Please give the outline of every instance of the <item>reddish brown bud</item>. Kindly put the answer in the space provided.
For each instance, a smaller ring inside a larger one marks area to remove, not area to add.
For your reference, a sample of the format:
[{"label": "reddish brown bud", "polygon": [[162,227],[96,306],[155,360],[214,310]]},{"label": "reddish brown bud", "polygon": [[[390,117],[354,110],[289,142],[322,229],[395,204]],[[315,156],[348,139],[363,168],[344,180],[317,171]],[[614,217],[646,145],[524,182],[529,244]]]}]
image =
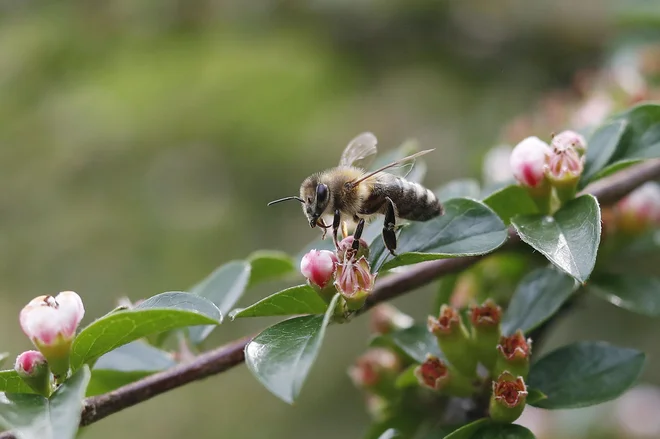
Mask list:
[{"label": "reddish brown bud", "polygon": [[360,388],[370,389],[385,388],[392,384],[402,365],[400,360],[393,352],[383,348],[372,348],[357,359],[355,365],[350,368],[348,373],[354,384]]},{"label": "reddish brown bud", "polygon": [[481,328],[494,328],[500,325],[502,314],[502,310],[492,299],[488,299],[480,306],[473,306],[470,310],[470,319],[473,326],[478,329]]},{"label": "reddish brown bud", "polygon": [[497,381],[493,382],[493,397],[496,402],[508,408],[513,408],[522,405],[524,406],[528,392],[526,386],[522,377],[514,377],[511,373],[505,372],[498,377]]},{"label": "reddish brown bud", "polygon": [[415,375],[418,379],[419,383],[424,386],[433,390],[440,390],[447,384],[449,377],[449,371],[447,365],[443,361],[436,357],[429,355],[424,363],[420,364],[414,371]]},{"label": "reddish brown bud", "polygon": [[457,310],[447,305],[442,305],[439,315],[437,319],[431,316],[428,317],[427,325],[430,332],[437,336],[446,335],[456,332],[460,328],[461,320],[460,316]]},{"label": "reddish brown bud", "polygon": [[524,335],[520,329],[514,334],[507,337],[505,336],[501,337],[497,349],[498,353],[495,370],[495,374],[499,374],[505,371],[508,371],[518,376],[526,377],[529,371],[530,358],[531,352],[531,339],[525,339]]}]

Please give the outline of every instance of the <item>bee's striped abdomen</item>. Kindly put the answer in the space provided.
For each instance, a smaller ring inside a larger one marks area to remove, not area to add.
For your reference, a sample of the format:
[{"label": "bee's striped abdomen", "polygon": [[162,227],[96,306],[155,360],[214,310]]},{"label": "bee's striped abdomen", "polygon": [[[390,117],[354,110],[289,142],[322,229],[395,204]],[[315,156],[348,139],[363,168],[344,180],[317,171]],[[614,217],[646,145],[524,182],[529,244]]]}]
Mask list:
[{"label": "bee's striped abdomen", "polygon": [[365,215],[378,212],[385,208],[385,197],[389,197],[395,205],[398,218],[414,221],[427,221],[443,213],[442,206],[433,192],[419,184],[408,181],[390,174],[386,174],[386,178],[384,174],[373,186],[371,194],[364,202],[363,206]]}]

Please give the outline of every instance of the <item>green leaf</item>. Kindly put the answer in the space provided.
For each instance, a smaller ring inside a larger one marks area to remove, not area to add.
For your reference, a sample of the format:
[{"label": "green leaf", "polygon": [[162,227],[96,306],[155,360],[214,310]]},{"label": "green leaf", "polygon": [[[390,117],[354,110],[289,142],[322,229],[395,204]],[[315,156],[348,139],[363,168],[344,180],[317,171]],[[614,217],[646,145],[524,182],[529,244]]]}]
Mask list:
[{"label": "green leaf", "polygon": [[605,124],[596,130],[589,140],[586,155],[586,161],[580,184],[580,187],[584,187],[589,182],[602,170],[608,165],[621,147],[625,146],[623,140],[624,135],[629,127],[628,121],[622,119],[618,119]]},{"label": "green leaf", "polygon": [[575,280],[571,277],[560,271],[550,268],[540,268],[529,273],[522,279],[511,300],[502,320],[502,332],[506,335],[511,335],[519,329],[526,333],[540,325],[557,312],[565,301],[570,297],[577,287]]},{"label": "green leaf", "polygon": [[[245,261],[231,261],[221,266],[215,270],[206,278],[192,288],[190,293],[206,298],[215,304],[220,310],[223,315],[227,314],[244,293],[250,279],[251,273],[251,266],[249,262]],[[207,325],[189,328],[189,337],[192,343],[199,344],[205,340],[215,327]]]},{"label": "green leaf", "polygon": [[378,439],[392,439],[401,438],[401,436],[398,431],[392,428],[391,428],[381,434]]},{"label": "green leaf", "polygon": [[19,439],[74,439],[78,430],[86,387],[90,378],[90,372],[88,367],[84,367],[75,374],[58,388],[49,400],[40,395],[28,394],[0,394],[0,424],[13,431]]},{"label": "green leaf", "polygon": [[413,264],[429,260],[486,254],[500,247],[507,240],[507,228],[497,215],[485,205],[478,201],[467,199],[453,199],[444,204],[445,211],[443,215],[426,222],[415,222],[401,230],[398,239],[397,251],[399,255],[393,259],[383,263],[389,252],[373,252],[370,257],[371,267],[381,267],[385,270],[399,266]]},{"label": "green leaf", "polygon": [[485,426],[490,424],[490,419],[483,418],[472,422],[456,430],[447,436],[443,439],[469,439],[473,438],[476,439],[479,437],[475,435]]},{"label": "green leaf", "polygon": [[260,283],[280,278],[295,271],[293,259],[284,252],[263,250],[255,252],[248,257],[248,261],[251,267],[249,279],[247,286],[248,288]]},{"label": "green leaf", "polygon": [[654,104],[641,104],[616,116],[617,120],[625,120],[630,126],[631,136],[624,136],[625,144],[618,148],[610,163],[623,160],[655,158],[660,156],[660,105]]},{"label": "green leaf", "polygon": [[533,404],[534,406],[549,409],[560,409],[577,408],[595,405],[617,398],[634,384],[641,372],[645,361],[645,354],[633,349],[617,347],[604,342],[588,342],[584,341],[565,346],[554,351],[532,364],[527,385],[544,393],[548,397]]},{"label": "green leaf", "polygon": [[599,274],[590,281],[587,290],[617,306],[633,312],[653,317],[660,316],[660,278],[639,275],[621,274]]},{"label": "green leaf", "polygon": [[479,182],[473,179],[458,179],[449,182],[434,191],[439,201],[444,202],[454,198],[478,198],[480,194],[480,187]]},{"label": "green leaf", "polygon": [[418,380],[414,373],[415,370],[418,366],[417,362],[407,368],[397,376],[395,383],[395,387],[399,389],[418,386]]},{"label": "green leaf", "polygon": [[420,363],[425,362],[428,353],[439,358],[444,358],[443,354],[440,350],[438,346],[437,340],[434,335],[430,333],[426,327],[422,325],[415,325],[408,328],[392,332],[386,335],[382,335],[374,338],[371,343],[371,346],[393,346],[399,349],[413,361]]},{"label": "green leaf", "polygon": [[439,279],[437,286],[437,290],[434,299],[431,314],[434,315],[438,315],[443,304],[450,304],[459,276],[459,275],[455,273],[453,274],[448,274]]},{"label": "green leaf", "polygon": [[591,195],[583,195],[567,203],[551,217],[540,215],[521,215],[513,218],[512,223],[522,240],[541,253],[551,262],[559,268],[572,276],[581,283],[585,283],[589,277],[594,267],[601,234],[601,219],[600,210],[597,200]]},{"label": "green leaf", "polygon": [[276,293],[261,300],[246,308],[233,310],[230,314],[231,319],[246,317],[280,316],[287,315],[312,314],[324,314],[328,306],[311,287],[305,284],[289,288]]},{"label": "green leaf", "polygon": [[537,403],[542,400],[547,399],[547,395],[544,394],[544,393],[537,389],[532,389],[528,387],[528,394],[526,399],[526,403],[532,405]]},{"label": "green leaf", "polygon": [[245,362],[251,373],[273,394],[284,401],[291,404],[296,400],[311,368],[318,355],[325,333],[326,328],[330,321],[339,297],[338,293],[333,299],[324,315],[302,316],[283,321],[268,328],[255,337],[245,348]]},{"label": "green leaf", "polygon": [[72,368],[76,370],[86,363],[93,362],[102,355],[124,345],[143,337],[173,329],[202,324],[219,324],[220,311],[206,299],[185,292],[167,292],[149,298],[134,308],[121,311],[112,312],[98,319],[82,330],[73,342],[71,357]]},{"label": "green leaf", "polygon": [[4,370],[0,372],[0,392],[15,393],[35,393],[22,379],[14,370]]},{"label": "green leaf", "polygon": [[539,213],[538,207],[525,188],[518,185],[511,185],[494,192],[482,201],[489,207],[508,225],[512,217],[519,215],[535,214]]},{"label": "green leaf", "polygon": [[103,394],[117,389],[123,386],[134,382],[144,378],[156,372],[154,371],[131,371],[127,372],[114,370],[104,369],[99,370],[95,369],[92,372],[91,380],[86,392],[86,396],[89,397]]},{"label": "green leaf", "polygon": [[487,419],[480,419],[464,426],[456,430],[452,433],[446,436],[445,439],[535,439],[533,433],[523,426],[515,424],[499,424]]}]

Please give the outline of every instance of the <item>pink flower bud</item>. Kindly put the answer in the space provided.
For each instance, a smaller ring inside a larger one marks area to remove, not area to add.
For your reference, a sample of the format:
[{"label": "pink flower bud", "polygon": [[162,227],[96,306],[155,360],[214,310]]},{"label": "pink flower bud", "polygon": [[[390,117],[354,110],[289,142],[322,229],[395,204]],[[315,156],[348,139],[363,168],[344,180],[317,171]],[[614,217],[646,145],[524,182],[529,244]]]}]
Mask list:
[{"label": "pink flower bud", "polygon": [[470,320],[474,328],[478,330],[485,329],[498,328],[500,324],[502,315],[502,310],[492,299],[488,299],[480,306],[474,306],[470,307]]},{"label": "pink flower bud", "polygon": [[498,345],[497,344],[498,356],[495,372],[499,374],[505,371],[508,371],[518,376],[526,377],[529,371],[530,360],[532,343],[531,339],[526,339],[522,331],[518,330],[516,333],[510,336],[502,336]]},{"label": "pink flower bud", "polygon": [[446,363],[434,356],[428,355],[426,361],[418,366],[414,371],[414,373],[420,384],[430,389],[438,391],[445,387],[449,380],[449,370]]},{"label": "pink flower bud", "polygon": [[372,389],[383,389],[392,384],[397,375],[400,371],[402,366],[400,359],[391,351],[383,348],[372,348],[358,358],[355,365],[349,369],[348,373],[354,384],[359,388]]},{"label": "pink flower bud", "polygon": [[[584,157],[580,157],[579,153],[574,149],[569,147],[563,150],[558,147],[553,150],[548,159],[547,172],[548,179],[555,184],[559,184],[564,183],[568,185],[572,185],[576,184],[584,168]],[[565,145],[560,146],[564,147]]]},{"label": "pink flower bud", "polygon": [[73,291],[60,292],[56,297],[50,296],[40,296],[32,300],[21,310],[19,319],[22,330],[47,359],[54,374],[58,378],[66,376],[69,366],[69,357],[71,345],[77,328],[84,315],[84,308],[81,298]]},{"label": "pink flower bud", "polygon": [[647,182],[632,192],[618,203],[616,207],[616,215],[617,219],[616,224],[620,230],[630,233],[636,233],[646,230],[651,227],[655,227],[660,226],[660,184],[653,182]]},{"label": "pink flower bud", "polygon": [[361,257],[359,260],[349,259],[337,264],[337,271],[335,285],[346,301],[349,309],[354,310],[361,308],[365,302],[368,295],[373,290],[375,281],[376,275],[371,273],[369,264],[365,257]]},{"label": "pink flower bud", "polygon": [[519,143],[513,150],[510,157],[510,165],[514,176],[522,185],[533,188],[539,187],[545,179],[545,171],[546,159],[551,151],[547,143],[543,142],[537,137],[528,137]]},{"label": "pink flower bud", "polygon": [[14,368],[16,372],[27,385],[38,393],[48,397],[51,391],[51,376],[48,364],[46,359],[42,353],[37,351],[25,351],[17,357]]},{"label": "pink flower bud", "polygon": [[554,136],[551,142],[551,148],[555,151],[564,151],[570,149],[576,150],[580,156],[586,152],[587,146],[586,139],[580,134],[574,131],[566,130]]},{"label": "pink flower bud", "polygon": [[336,269],[338,260],[336,254],[327,250],[312,250],[302,257],[300,269],[303,276],[307,279],[311,286],[315,286],[322,289],[331,282]]},{"label": "pink flower bud", "polygon": [[46,358],[39,351],[32,350],[21,353],[17,358],[15,364],[15,371],[22,377],[28,377],[33,376],[37,373],[39,368],[47,364]]},{"label": "pink flower bud", "polygon": [[48,346],[58,343],[60,339],[71,340],[75,334],[77,328],[84,315],[84,308],[81,298],[73,291],[60,292],[56,297],[50,296],[39,296],[28,303],[20,313],[20,324],[23,331],[37,347],[42,346]]}]

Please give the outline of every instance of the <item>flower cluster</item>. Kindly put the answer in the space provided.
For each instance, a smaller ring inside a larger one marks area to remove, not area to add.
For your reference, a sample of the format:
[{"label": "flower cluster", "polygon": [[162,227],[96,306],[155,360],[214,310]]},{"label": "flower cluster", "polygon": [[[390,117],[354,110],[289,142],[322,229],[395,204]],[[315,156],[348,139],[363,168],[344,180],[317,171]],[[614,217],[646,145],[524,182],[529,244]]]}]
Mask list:
[{"label": "flower cluster", "polygon": [[32,389],[41,394],[48,396],[52,390],[52,378],[59,382],[66,378],[69,371],[69,360],[71,348],[78,326],[84,315],[84,307],[80,296],[72,291],[64,291],[55,296],[39,296],[29,302],[21,311],[19,317],[20,325],[23,331],[38,350],[24,352],[17,357],[15,364],[15,371]]},{"label": "flower cluster", "polygon": [[584,168],[585,155],[587,144],[583,136],[573,131],[564,131],[554,136],[550,145],[536,137],[529,137],[521,141],[513,150],[510,157],[510,164],[513,176],[522,185],[526,187],[543,212],[548,212],[550,208],[551,197],[553,186],[560,203],[572,199],[575,195],[577,185]]},{"label": "flower cluster", "polygon": [[350,236],[341,241],[336,252],[325,250],[312,250],[303,256],[300,268],[303,275],[307,280],[308,285],[318,292],[323,299],[328,303],[337,292],[341,294],[345,308],[351,311],[361,309],[374,287],[376,274],[372,273],[368,259],[369,251],[367,243],[360,238],[357,251],[353,249],[354,238]]}]

